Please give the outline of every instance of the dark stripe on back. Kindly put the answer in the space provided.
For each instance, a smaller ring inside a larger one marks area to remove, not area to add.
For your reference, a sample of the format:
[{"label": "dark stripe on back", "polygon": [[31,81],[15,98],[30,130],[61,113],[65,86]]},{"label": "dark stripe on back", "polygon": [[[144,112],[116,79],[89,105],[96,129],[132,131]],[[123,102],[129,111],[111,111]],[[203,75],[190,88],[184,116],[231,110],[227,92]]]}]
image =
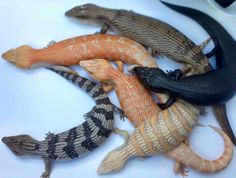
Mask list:
[{"label": "dark stripe on back", "polygon": [[93,116],[90,117],[93,122],[99,129],[99,131],[97,133],[98,136],[104,137],[108,137],[112,131],[112,130],[106,128],[102,125],[102,121],[99,119]]},{"label": "dark stripe on back", "polygon": [[56,158],[59,157],[55,154],[56,150],[56,144],[59,140],[59,136],[57,135],[53,136],[52,136],[50,140],[48,142],[48,150],[47,148],[46,153],[48,153],[48,158],[52,160],[58,159]]},{"label": "dark stripe on back", "polygon": [[74,144],[76,137],[77,139],[77,133],[76,128],[76,127],[69,130],[67,139],[65,139],[65,140],[67,144],[63,149],[69,158],[70,157],[72,159],[73,159],[79,156],[77,152],[75,150]]},{"label": "dark stripe on back", "polygon": [[86,149],[90,151],[91,151],[98,147],[98,145],[92,141],[92,139],[90,137],[92,133],[92,131],[87,122],[85,122],[83,123],[84,131],[84,135],[86,138],[82,143],[81,141],[81,146],[82,146]]},{"label": "dark stripe on back", "polygon": [[81,88],[88,79],[86,79],[82,77],[81,81],[78,83],[78,84]]},{"label": "dark stripe on back", "polygon": [[75,82],[79,77],[77,75],[73,75],[73,78],[72,76],[71,80],[74,84]]},{"label": "dark stripe on back", "polygon": [[97,84],[93,82],[90,81],[90,83],[87,87],[85,91],[88,93],[89,92],[96,86],[97,86]]},{"label": "dark stripe on back", "polygon": [[113,111],[107,111],[106,109],[102,108],[100,108],[94,107],[93,110],[95,113],[100,113],[104,115],[106,120],[110,120],[114,119],[113,115]]},{"label": "dark stripe on back", "polygon": [[101,87],[99,87],[99,90],[93,93],[92,97],[96,97],[105,93]]},{"label": "dark stripe on back", "polygon": [[111,102],[109,98],[107,97],[106,98],[98,99],[95,100],[95,101],[97,105],[102,104],[103,104],[111,105]]}]

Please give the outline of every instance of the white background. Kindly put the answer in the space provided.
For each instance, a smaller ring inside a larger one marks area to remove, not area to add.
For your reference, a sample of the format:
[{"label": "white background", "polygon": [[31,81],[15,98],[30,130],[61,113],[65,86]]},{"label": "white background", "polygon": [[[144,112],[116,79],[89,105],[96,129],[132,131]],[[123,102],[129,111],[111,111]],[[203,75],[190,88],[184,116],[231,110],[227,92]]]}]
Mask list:
[{"label": "white background", "polygon": [[[83,115],[93,107],[94,103],[91,98],[79,89],[52,72],[42,68],[27,70],[22,70],[7,62],[1,59],[0,64],[0,137],[21,134],[28,134],[39,140],[44,139],[44,134],[49,131],[57,133],[68,129],[83,122]],[[0,3],[0,54],[11,48],[14,48],[23,44],[27,44],[37,48],[41,48],[47,45],[49,41],[54,40],[59,41],[74,36],[93,33],[99,30],[99,25],[88,23],[81,23],[75,20],[70,19],[64,16],[65,11],[77,5],[89,2],[108,7],[117,8],[131,9],[137,12],[157,18],[169,23],[184,33],[198,45],[208,37],[207,33],[195,22],[165,7],[157,0],[106,0],[93,1],[77,0],[20,0],[11,0],[5,1],[1,0]],[[57,178],[68,177],[72,178],[81,177],[101,177],[96,175],[96,170],[103,157],[111,150],[122,144],[123,140],[119,136],[112,134],[109,138],[106,143],[85,157],[65,162],[54,162],[53,171],[50,178]],[[182,177],[173,173],[173,161],[161,155],[156,155],[143,160],[134,158],[129,161],[123,170],[118,173],[105,176],[114,178],[119,177],[131,177],[140,178],[147,177],[152,178],[162,177],[167,178]],[[28,157],[24,158],[16,156],[0,141],[0,172],[1,178],[28,178],[39,177],[44,169],[43,161],[34,157]],[[205,128],[195,128],[190,137],[191,143],[191,147],[199,154],[208,159],[215,159],[223,152],[223,143],[220,137],[206,126]],[[236,14],[236,2],[230,9],[222,11],[216,8],[218,6],[211,0],[210,2],[213,6],[209,5],[205,0],[192,1],[188,0],[178,0],[179,4],[189,4],[208,13],[225,25],[228,31],[236,38],[236,17],[228,14]],[[212,177],[216,178],[229,177],[235,177],[236,173],[236,156],[234,155],[233,159],[229,166],[224,170],[218,173],[209,175],[199,173],[194,170],[190,169],[189,178]],[[227,102],[227,111],[231,124],[236,134],[236,121],[235,119],[236,97]],[[204,124],[218,126],[210,108],[207,108],[208,116],[200,118],[199,121]],[[116,124],[121,128],[132,131],[133,129],[128,120],[121,122],[116,115]],[[166,59],[159,59],[158,62],[163,68],[173,68],[174,63]],[[118,101],[113,91],[110,95],[113,102],[118,105]],[[85,76],[88,75],[76,66],[75,69]],[[210,51],[212,44],[203,51],[205,52]]]}]

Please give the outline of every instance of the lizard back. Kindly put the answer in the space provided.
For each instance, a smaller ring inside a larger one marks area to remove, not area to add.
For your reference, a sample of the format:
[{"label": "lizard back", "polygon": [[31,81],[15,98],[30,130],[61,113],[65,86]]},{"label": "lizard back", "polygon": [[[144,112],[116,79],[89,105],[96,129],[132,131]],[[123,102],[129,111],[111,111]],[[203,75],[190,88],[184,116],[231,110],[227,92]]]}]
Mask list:
[{"label": "lizard back", "polygon": [[31,138],[27,139],[21,139],[21,136],[5,137],[3,139],[4,143],[15,153],[20,151],[22,153],[17,155],[38,155],[45,159],[54,160],[64,160],[73,159],[92,151],[104,142],[108,136],[109,136],[113,129],[114,116],[113,115],[113,106],[109,99],[107,95],[98,84],[92,82],[87,79],[76,74],[71,74],[66,72],[53,69],[53,70],[85,91],[95,100],[96,104],[85,116],[86,121],[81,124],[66,131],[58,134],[50,134],[42,141],[37,141]]}]

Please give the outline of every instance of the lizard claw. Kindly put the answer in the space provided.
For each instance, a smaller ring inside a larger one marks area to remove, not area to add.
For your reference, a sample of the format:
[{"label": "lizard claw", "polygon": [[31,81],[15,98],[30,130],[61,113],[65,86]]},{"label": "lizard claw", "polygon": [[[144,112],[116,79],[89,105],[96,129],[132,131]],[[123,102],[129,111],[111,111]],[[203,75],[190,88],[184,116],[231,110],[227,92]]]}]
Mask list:
[{"label": "lizard claw", "polygon": [[125,115],[124,111],[120,108],[113,104],[113,108],[115,112],[119,114],[120,120],[125,121]]},{"label": "lizard claw", "polygon": [[49,131],[49,132],[45,134],[45,136],[46,134],[45,139],[50,139],[55,135]]},{"label": "lizard claw", "polygon": [[188,176],[188,172],[190,171],[186,170],[186,168],[182,165],[177,165],[179,166],[175,167],[175,173],[179,173],[182,177]]},{"label": "lizard claw", "polygon": [[44,178],[49,178],[49,173],[47,172],[45,172],[39,177]]},{"label": "lizard claw", "polygon": [[168,76],[173,79],[180,79],[182,76],[183,75],[181,70],[179,69],[174,69],[176,70],[171,71],[173,70],[166,70]]}]

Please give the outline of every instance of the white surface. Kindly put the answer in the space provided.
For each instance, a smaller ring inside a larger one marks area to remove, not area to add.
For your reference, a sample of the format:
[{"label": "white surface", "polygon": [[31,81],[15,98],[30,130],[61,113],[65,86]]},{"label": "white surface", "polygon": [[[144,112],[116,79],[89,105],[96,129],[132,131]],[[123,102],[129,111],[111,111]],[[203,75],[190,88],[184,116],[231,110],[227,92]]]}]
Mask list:
[{"label": "white surface", "polygon": [[[59,76],[45,69],[22,70],[7,62],[1,59],[0,62],[0,86],[1,90],[0,95],[0,137],[21,134],[28,134],[35,138],[40,140],[44,138],[44,134],[49,131],[57,133],[68,129],[83,122],[83,114],[89,111],[95,105],[90,97]],[[103,6],[117,8],[131,9],[137,12],[158,18],[171,24],[183,32],[195,42],[199,44],[208,37],[206,32],[197,24],[191,20],[168,9],[161,4],[156,0],[143,1],[145,0],[112,0],[108,1],[102,0],[97,1],[73,0],[33,0],[11,0],[5,1],[1,0],[0,5],[1,9],[0,14],[1,29],[0,38],[0,53],[23,44],[27,44],[40,48],[46,46],[49,41],[54,40],[59,41],[73,36],[93,33],[99,29],[99,25],[84,24],[68,18],[63,15],[65,11],[77,5],[89,2],[96,3]],[[55,162],[51,178],[59,178],[68,177],[72,178],[83,177],[101,177],[96,175],[96,170],[103,157],[111,150],[121,144],[123,140],[118,136],[112,134],[107,141],[107,142],[90,154],[85,157],[65,162]],[[129,177],[141,178],[146,177],[153,178],[161,177],[170,178],[182,176],[173,174],[173,161],[161,155],[149,157],[145,160],[133,159],[128,162],[125,168],[118,173],[105,176],[114,178],[119,177]],[[16,156],[0,141],[0,172],[1,178],[26,178],[39,177],[44,170],[44,166],[42,160],[31,157],[24,158]],[[214,132],[207,128],[196,128],[191,135],[191,145],[194,150],[202,156],[209,159],[217,158],[223,152],[223,143],[220,137]],[[223,14],[207,4],[205,0],[197,1],[181,0],[181,3],[194,3],[194,7],[202,9],[224,23],[229,31],[235,34],[231,34],[236,38],[236,22],[235,17]],[[199,173],[194,170],[190,169],[189,178],[214,177],[214,178],[231,177],[235,177],[236,157],[234,156],[230,165],[224,170],[218,173],[209,175]],[[227,103],[227,109],[231,124],[236,133],[236,124],[235,115],[236,99],[235,97]],[[209,124],[218,126],[210,108],[208,108],[208,116],[204,118],[200,118],[200,122],[206,125]],[[116,124],[121,128],[132,131],[132,127],[127,120],[123,123],[116,116]],[[173,67],[173,63],[165,59],[161,59],[157,61],[164,68]],[[113,91],[110,96],[113,102],[118,105],[117,99]],[[75,68],[87,77],[87,75],[78,67]],[[207,47],[204,51],[209,51],[211,47]]]}]

